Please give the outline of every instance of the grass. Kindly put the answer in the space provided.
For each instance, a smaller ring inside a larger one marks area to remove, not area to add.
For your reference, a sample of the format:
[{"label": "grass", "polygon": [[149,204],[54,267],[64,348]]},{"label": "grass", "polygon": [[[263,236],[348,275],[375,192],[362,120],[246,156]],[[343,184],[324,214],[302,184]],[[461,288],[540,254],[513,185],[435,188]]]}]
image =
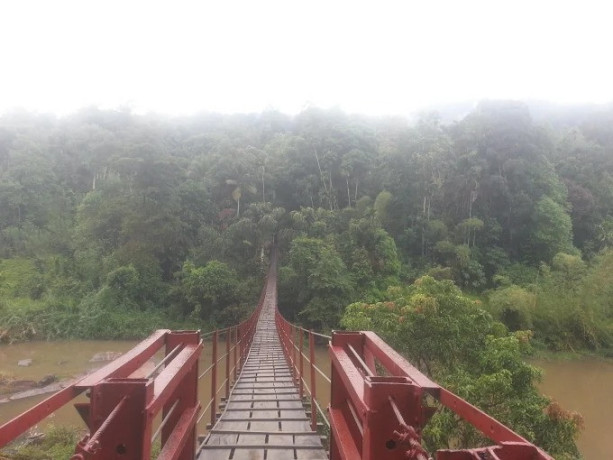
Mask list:
[{"label": "grass", "polygon": [[597,351],[591,350],[565,351],[553,351],[544,347],[534,347],[533,352],[530,356],[530,359],[535,359],[547,361],[573,361],[585,359],[598,359],[607,361],[611,361],[613,357],[613,350],[607,349],[601,349]]},{"label": "grass", "polygon": [[0,451],[0,459],[21,460],[64,460],[71,457],[74,453],[75,446],[83,434],[82,430],[72,427],[49,425],[43,434],[36,433],[32,433],[20,440],[16,441]]}]

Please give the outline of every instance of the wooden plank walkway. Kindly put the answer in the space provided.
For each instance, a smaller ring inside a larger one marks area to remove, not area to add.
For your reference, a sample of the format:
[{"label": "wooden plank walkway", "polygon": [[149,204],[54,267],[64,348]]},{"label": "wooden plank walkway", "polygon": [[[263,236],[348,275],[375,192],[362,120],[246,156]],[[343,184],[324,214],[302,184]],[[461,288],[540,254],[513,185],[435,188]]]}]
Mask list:
[{"label": "wooden plank walkway", "polygon": [[197,460],[216,460],[329,459],[323,447],[318,433],[311,430],[310,422],[284,356],[275,324],[276,292],[276,284],[272,280],[268,282],[266,295],[249,355],[222,414],[205,439],[197,455]]}]

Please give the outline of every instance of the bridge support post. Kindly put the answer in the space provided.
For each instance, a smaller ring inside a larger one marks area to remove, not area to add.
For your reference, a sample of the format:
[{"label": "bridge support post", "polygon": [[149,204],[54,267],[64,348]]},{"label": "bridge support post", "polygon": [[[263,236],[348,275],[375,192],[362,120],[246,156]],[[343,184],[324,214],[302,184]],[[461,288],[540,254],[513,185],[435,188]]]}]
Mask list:
[{"label": "bridge support post", "polygon": [[316,400],[317,396],[316,385],[316,377],[315,350],[313,330],[309,330],[309,349],[310,371],[310,378],[311,400],[311,429],[316,432],[317,428],[317,415]]},{"label": "bridge support post", "polygon": [[303,334],[302,330],[298,329],[299,337],[299,377],[298,375],[299,381],[299,392],[301,401],[304,395],[303,376],[304,372],[303,351]]},{"label": "bridge support post", "polygon": [[212,354],[211,387],[211,401],[210,424],[212,428],[215,424],[216,420],[216,412],[217,404],[216,406],[217,384],[217,352],[218,332],[216,329],[213,334],[212,343]]},{"label": "bridge support post", "polygon": [[225,333],[226,339],[226,350],[225,357],[226,355],[225,366],[225,395],[226,401],[229,397],[230,391],[230,380],[231,376],[230,371],[230,352],[231,332],[231,328],[227,328]]},{"label": "bridge support post", "polygon": [[297,383],[297,373],[298,375],[296,364],[297,360],[296,359],[296,329],[294,325],[290,325],[290,342],[292,354],[291,363],[291,371],[293,379],[295,384]]},{"label": "bridge support post", "polygon": [[233,348],[233,381],[236,382],[238,373],[237,353],[238,351],[238,327],[234,327],[233,329],[232,327],[234,337]]},{"label": "bridge support post", "polygon": [[[377,460],[383,458],[393,460],[407,459],[426,460],[427,458],[420,444],[420,433],[427,416],[422,405],[422,388],[404,376],[376,376],[375,355],[372,350],[366,350],[366,336],[359,332],[334,332],[332,338],[330,352],[332,363],[332,392],[329,410],[331,425],[330,460],[361,458],[365,460]],[[402,414],[410,414],[405,421]]]},{"label": "bridge support post", "polygon": [[146,406],[153,397],[153,385],[147,379],[109,379],[93,386],[90,397],[91,401],[89,409],[89,422],[90,434],[79,442],[75,450],[74,460],[101,460],[120,457],[128,460],[139,460],[150,457],[151,444],[150,446],[151,426],[146,415]]},{"label": "bridge support post", "polygon": [[[191,418],[198,412],[200,405],[198,399],[198,377],[199,371],[198,362],[196,358],[192,365],[181,368],[176,374],[169,376],[169,379],[177,380],[177,385],[164,405],[162,411],[162,419],[164,424],[161,434],[161,444],[163,448],[158,460],[169,458],[180,460],[194,460],[194,447],[196,440],[196,425]],[[197,346],[200,342],[200,336],[199,332],[180,331],[169,333],[166,340],[166,353],[168,354],[178,345],[190,345]],[[180,432],[183,427],[185,435],[179,439],[172,434]],[[167,458],[165,452],[170,452]]]}]

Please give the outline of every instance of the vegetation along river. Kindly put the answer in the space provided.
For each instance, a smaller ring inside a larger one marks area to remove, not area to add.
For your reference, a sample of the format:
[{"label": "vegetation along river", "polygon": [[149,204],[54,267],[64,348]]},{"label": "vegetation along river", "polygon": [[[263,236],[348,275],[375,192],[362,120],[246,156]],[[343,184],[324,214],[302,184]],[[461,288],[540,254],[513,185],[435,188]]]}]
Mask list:
[{"label": "vegetation along river", "polygon": [[[544,369],[544,377],[540,387],[542,392],[558,401],[564,408],[581,413],[585,421],[585,428],[578,443],[585,460],[611,458],[613,451],[613,438],[607,434],[613,430],[613,422],[609,416],[613,411],[613,397],[610,390],[613,386],[613,362],[595,359],[539,361],[533,363]],[[126,352],[137,342],[127,341],[60,341],[56,342],[32,342],[0,346],[0,375],[7,375],[16,379],[38,381],[51,373],[62,380],[80,375],[104,364],[89,362],[94,355],[101,352]],[[0,423],[4,423],[49,395],[43,395],[0,404]],[[71,404],[56,412],[41,424],[63,424],[81,427],[82,422]],[[324,372],[329,373],[326,349],[320,348],[315,360],[324,364]],[[318,378],[318,392],[323,398],[322,405],[327,405],[328,396],[324,390],[326,383],[323,379]],[[204,370],[210,363],[210,347],[205,345],[200,367]],[[207,401],[209,383],[205,377],[200,385],[201,401]],[[29,367],[17,367],[17,362],[25,359],[33,359]],[[202,431],[209,417],[206,414],[201,423]],[[219,375],[224,375],[223,365]]]}]

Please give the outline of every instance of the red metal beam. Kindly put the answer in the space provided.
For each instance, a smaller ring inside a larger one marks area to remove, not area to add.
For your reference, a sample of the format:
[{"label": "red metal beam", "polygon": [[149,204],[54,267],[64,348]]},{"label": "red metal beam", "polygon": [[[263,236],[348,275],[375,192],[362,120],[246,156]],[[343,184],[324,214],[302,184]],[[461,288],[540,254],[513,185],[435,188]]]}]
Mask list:
[{"label": "red metal beam", "polygon": [[196,407],[185,411],[181,416],[157,458],[157,460],[179,460],[181,454],[185,449],[193,431],[200,408],[200,403]]},{"label": "red metal beam", "polygon": [[152,382],[147,379],[107,379],[94,386],[91,390],[91,420],[92,426],[90,432],[77,446],[72,460],[100,460],[115,459],[136,460],[149,459],[151,450],[148,430],[149,420],[144,410],[146,403],[152,396]]},{"label": "red metal beam", "polygon": [[82,392],[82,389],[78,389],[73,386],[68,387],[59,391],[13,419],[0,426],[0,447],[4,446],[38,423],[53,412],[69,402]]},{"label": "red metal beam", "polygon": [[163,344],[167,334],[172,331],[166,329],[162,329],[156,331],[146,339],[141,342],[132,349],[107,365],[85,377],[75,385],[76,388],[83,389],[90,388],[106,378],[120,378],[127,377],[139,368],[155,354]]},{"label": "red metal beam", "polygon": [[334,333],[329,349],[329,354],[331,358],[333,368],[341,370],[338,375],[342,382],[335,382],[334,385],[340,385],[347,390],[348,396],[354,403],[355,409],[361,414],[366,412],[367,407],[364,401],[364,375],[355,364],[344,348],[348,343],[352,342],[355,344],[362,341],[362,337],[360,333]]},{"label": "red metal beam", "polygon": [[[429,394],[498,444],[478,449],[444,450],[437,453],[437,460],[479,460],[486,458],[501,460],[553,460],[547,454],[501,423],[432,381],[387,344],[374,333],[367,332],[333,332],[329,351],[332,363],[332,394],[329,410],[331,418],[330,460],[360,458],[364,460],[393,459],[427,459],[428,455],[421,446],[420,432],[432,414],[433,408],[426,406],[422,396]],[[376,376],[377,363],[381,365],[389,376]]]},{"label": "red metal beam", "polygon": [[[362,459],[361,452],[358,445],[355,442],[345,417],[341,409],[336,409],[330,408],[329,412],[331,429],[331,458],[356,459]],[[332,455],[332,451],[336,451],[337,456]]]},{"label": "red metal beam", "polygon": [[195,345],[186,345],[183,349],[167,366],[158,376],[155,380],[153,400],[148,403],[147,410],[151,416],[155,416],[166,402],[169,396],[177,387],[180,383],[182,378],[189,372],[197,361],[203,347],[202,343]]},{"label": "red metal beam", "polygon": [[440,402],[476,428],[485,436],[490,439],[497,442],[513,442],[528,443],[528,441],[506,426],[479,409],[442,387],[440,393]]},{"label": "red metal beam", "polygon": [[365,342],[365,346],[369,351],[386,369],[392,376],[404,376],[409,378],[414,383],[424,389],[428,390],[435,394],[441,387],[436,383],[431,380],[410,363],[399,353],[391,347],[376,334],[371,331],[362,331]]}]

